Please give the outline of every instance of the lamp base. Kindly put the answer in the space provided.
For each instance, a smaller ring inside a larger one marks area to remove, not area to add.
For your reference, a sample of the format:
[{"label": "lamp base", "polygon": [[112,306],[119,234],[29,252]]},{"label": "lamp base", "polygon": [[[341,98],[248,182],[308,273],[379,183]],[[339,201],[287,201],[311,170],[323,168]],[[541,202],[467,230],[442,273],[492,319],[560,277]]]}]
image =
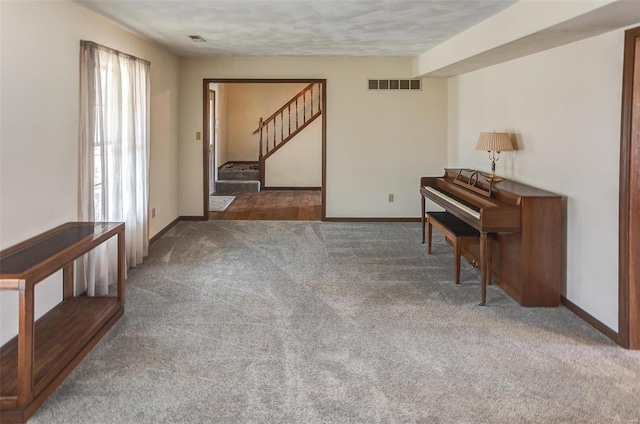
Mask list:
[{"label": "lamp base", "polygon": [[504,178],[497,176],[493,171],[489,174],[483,174],[485,177],[485,181],[490,182],[499,182],[504,180]]}]

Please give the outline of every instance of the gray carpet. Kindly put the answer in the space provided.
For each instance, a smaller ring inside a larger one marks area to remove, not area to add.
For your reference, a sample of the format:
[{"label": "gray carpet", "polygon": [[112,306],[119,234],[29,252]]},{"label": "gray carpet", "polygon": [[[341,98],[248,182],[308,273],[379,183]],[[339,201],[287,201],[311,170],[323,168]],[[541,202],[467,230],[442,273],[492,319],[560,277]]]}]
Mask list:
[{"label": "gray carpet", "polygon": [[209,211],[214,212],[221,212],[225,210],[232,203],[236,196],[210,196],[209,201]]},{"label": "gray carpet", "polygon": [[31,419],[30,423],[565,423],[637,423],[640,418],[640,353],[621,349],[564,308],[521,308],[498,288],[489,287],[487,308],[477,306],[480,291],[478,271],[464,263],[460,286],[454,286],[451,249],[436,232],[433,256],[426,256],[418,224],[221,221],[180,223],[153,245],[145,263],[128,274],[126,314]]}]

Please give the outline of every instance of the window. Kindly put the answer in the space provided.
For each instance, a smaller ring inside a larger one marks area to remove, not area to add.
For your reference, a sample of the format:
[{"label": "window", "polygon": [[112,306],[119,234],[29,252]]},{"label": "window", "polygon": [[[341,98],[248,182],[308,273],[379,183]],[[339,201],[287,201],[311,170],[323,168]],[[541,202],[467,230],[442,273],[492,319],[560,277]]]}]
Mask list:
[{"label": "window", "polygon": [[[128,266],[136,266],[148,252],[148,173],[149,151],[149,63],[145,61],[89,41],[81,41],[80,126],[79,146],[80,150],[79,201],[79,219],[86,221],[110,221],[125,222],[126,257]],[[95,287],[95,294],[103,294],[115,277],[116,270],[107,252],[95,251],[95,264],[85,263],[82,270],[90,295]]]}]

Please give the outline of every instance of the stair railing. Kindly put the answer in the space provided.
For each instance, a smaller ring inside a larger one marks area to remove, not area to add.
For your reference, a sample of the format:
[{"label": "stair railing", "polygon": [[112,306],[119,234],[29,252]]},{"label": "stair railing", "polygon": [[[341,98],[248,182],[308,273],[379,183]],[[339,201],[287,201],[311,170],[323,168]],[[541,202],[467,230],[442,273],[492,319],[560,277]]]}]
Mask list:
[{"label": "stair railing", "polygon": [[265,160],[322,114],[322,87],[321,83],[311,83],[304,88],[281,107],[266,119],[260,118],[257,129],[252,134],[259,133],[259,162],[261,186],[264,186],[264,168]]}]

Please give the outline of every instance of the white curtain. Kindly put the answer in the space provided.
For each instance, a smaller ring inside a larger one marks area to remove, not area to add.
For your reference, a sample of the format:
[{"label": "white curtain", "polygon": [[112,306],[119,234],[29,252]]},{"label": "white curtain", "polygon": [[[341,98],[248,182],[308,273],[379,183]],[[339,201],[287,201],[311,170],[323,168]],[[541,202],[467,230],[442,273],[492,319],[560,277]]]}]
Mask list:
[{"label": "white curtain", "polygon": [[[150,98],[150,63],[89,41],[81,41],[80,62],[80,113],[79,146],[79,219],[85,221],[125,222],[126,261],[128,267],[141,263],[148,250],[148,185]],[[86,292],[90,296],[104,296],[117,278],[116,242],[112,240],[96,249],[82,260],[78,261],[77,292]]]}]

